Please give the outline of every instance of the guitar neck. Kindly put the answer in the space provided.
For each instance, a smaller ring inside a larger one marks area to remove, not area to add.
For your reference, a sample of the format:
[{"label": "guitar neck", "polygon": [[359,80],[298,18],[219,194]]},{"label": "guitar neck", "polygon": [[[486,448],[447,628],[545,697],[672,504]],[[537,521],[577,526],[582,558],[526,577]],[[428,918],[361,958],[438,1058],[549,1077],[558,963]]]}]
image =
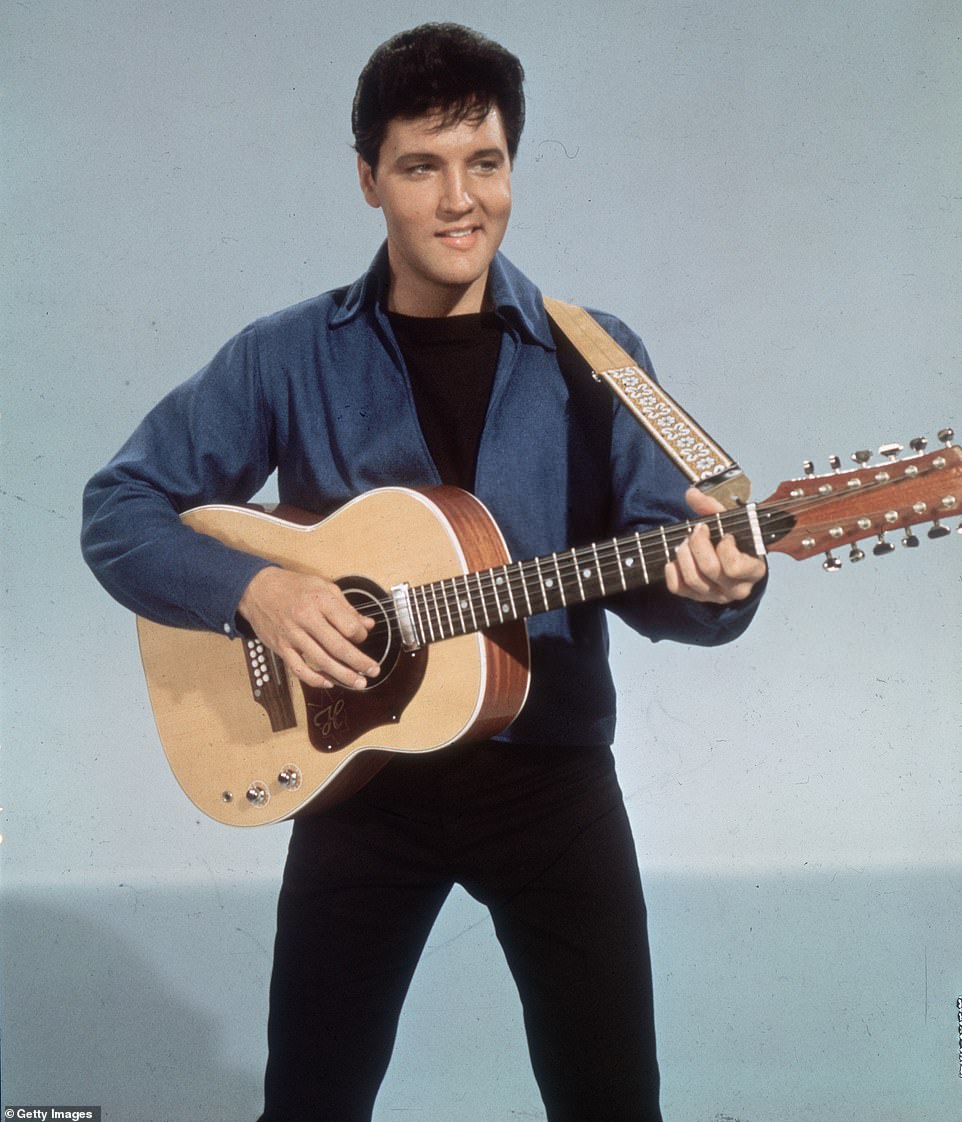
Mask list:
[{"label": "guitar neck", "polygon": [[413,587],[406,590],[410,616],[422,642],[433,642],[494,627],[498,624],[522,620],[538,614],[651,586],[663,580],[665,569],[679,547],[700,523],[706,525],[715,543],[728,533],[735,536],[741,550],[758,555],[766,553],[754,505],[645,532],[638,532],[581,547]]},{"label": "guitar neck", "polygon": [[953,434],[948,428],[938,434],[947,444],[940,450],[878,465],[785,481],[765,501],[697,519],[458,576],[411,588],[405,585],[392,590],[406,645],[414,646],[471,633],[545,612],[651,586],[663,580],[666,567],[698,524],[707,526],[714,543],[731,534],[743,552],[760,557],[776,549],[800,560],[823,554],[828,572],[840,566],[831,550],[852,543],[852,561],[865,557],[853,544],[874,534],[878,537],[872,553],[883,556],[894,548],[886,536],[900,527],[904,529],[903,546],[918,545],[911,527],[933,521],[928,537],[937,538],[950,533],[940,520],[962,510],[962,448],[947,443]]}]

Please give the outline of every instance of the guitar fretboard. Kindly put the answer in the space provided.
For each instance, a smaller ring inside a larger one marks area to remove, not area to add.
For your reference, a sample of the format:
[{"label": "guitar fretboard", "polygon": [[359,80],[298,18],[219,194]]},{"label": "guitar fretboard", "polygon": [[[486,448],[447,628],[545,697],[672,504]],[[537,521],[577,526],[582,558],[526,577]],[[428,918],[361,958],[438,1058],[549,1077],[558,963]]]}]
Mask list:
[{"label": "guitar fretboard", "polygon": [[422,642],[428,643],[474,632],[568,606],[635,590],[660,582],[677,549],[699,523],[707,525],[715,543],[726,533],[734,534],[742,550],[760,553],[753,509],[745,508],[704,519],[622,536],[585,546],[409,588],[408,593],[411,617]]}]

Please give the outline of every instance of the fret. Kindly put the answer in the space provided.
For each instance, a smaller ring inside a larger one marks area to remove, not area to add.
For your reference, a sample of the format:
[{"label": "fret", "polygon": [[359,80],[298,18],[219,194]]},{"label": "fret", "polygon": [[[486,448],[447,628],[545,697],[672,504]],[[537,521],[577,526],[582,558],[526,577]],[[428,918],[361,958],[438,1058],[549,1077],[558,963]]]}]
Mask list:
[{"label": "fret", "polygon": [[672,556],[664,526],[658,528],[658,530],[662,543],[666,563],[670,563]]},{"label": "fret", "polygon": [[463,608],[462,599],[458,592],[457,583],[457,578],[451,578],[451,588],[457,610],[460,628],[460,634],[466,634],[468,630],[466,626],[462,608]]},{"label": "fret", "polygon": [[420,592],[423,598],[421,586],[412,589],[410,599],[417,621],[417,631],[424,641],[430,641],[431,637],[425,624],[418,598]]},{"label": "fret", "polygon": [[421,591],[424,610],[432,640],[443,638],[435,628],[436,618],[436,613],[432,612],[431,586],[427,584],[420,587]]},{"label": "fret", "polygon": [[483,614],[486,628],[491,626],[491,621],[487,609],[480,571],[474,574],[478,590],[479,603]]},{"label": "fret", "polygon": [[465,601],[470,612],[472,623],[472,630],[479,630],[479,625],[475,611],[473,598],[470,591],[470,586],[469,579],[466,575],[462,580],[464,592]]},{"label": "fret", "polygon": [[607,595],[601,564],[598,553],[597,544],[592,544],[591,548],[593,552],[598,582],[599,583],[600,593],[603,597]]},{"label": "fret", "polygon": [[442,601],[445,610],[445,614],[447,618],[449,631],[449,636],[453,636],[455,632],[454,624],[450,609],[450,603],[444,589],[444,583],[442,579],[439,585]]},{"label": "fret", "polygon": [[578,554],[574,549],[570,551],[573,563],[575,576],[580,598],[583,602],[586,598],[582,578]]},{"label": "fret", "polygon": [[544,605],[544,610],[550,610],[550,606],[541,567],[541,563],[540,558],[535,557],[534,561],[538,578],[541,594]]},{"label": "fret", "polygon": [[646,559],[644,551],[644,547],[640,533],[637,530],[634,535],[638,555],[642,568],[642,574],[645,585],[650,583]]},{"label": "fret", "polygon": [[438,612],[436,594],[434,587],[430,585],[424,586],[426,610],[430,626],[432,631],[432,635],[436,634],[437,639],[444,638],[440,617]]},{"label": "fret", "polygon": [[505,604],[502,598],[498,596],[498,607],[501,611],[502,620],[507,614],[517,619],[517,609],[514,605],[514,596],[511,590],[511,580],[506,564],[502,566],[502,576],[497,578],[497,588],[507,591],[507,604]]},{"label": "fret", "polygon": [[487,573],[491,586],[494,601],[494,605],[497,609],[499,618],[498,622],[504,622],[504,614],[502,610],[497,580],[493,568],[487,571]]},{"label": "fret", "polygon": [[651,575],[648,568],[648,559],[646,555],[643,541],[639,533],[637,535],[639,550],[639,557],[641,561],[644,581],[646,585],[651,584]]},{"label": "fret", "polygon": [[619,579],[622,587],[622,591],[627,591],[628,587],[625,575],[621,552],[620,543],[617,538],[612,538],[612,545],[618,569]]},{"label": "fret", "polygon": [[531,602],[528,589],[528,580],[525,571],[524,563],[520,563],[517,567],[518,572],[521,579],[521,587],[524,594],[526,609],[526,615],[530,617],[534,612]]},{"label": "fret", "polygon": [[564,582],[562,578],[557,553],[552,553],[551,557],[553,561],[557,579],[559,592],[562,606],[567,607],[567,600],[565,594]]},{"label": "fret", "polygon": [[440,618],[437,608],[437,602],[435,589],[430,585],[424,585],[424,594],[425,608],[432,634],[438,639],[443,639],[444,636]]}]

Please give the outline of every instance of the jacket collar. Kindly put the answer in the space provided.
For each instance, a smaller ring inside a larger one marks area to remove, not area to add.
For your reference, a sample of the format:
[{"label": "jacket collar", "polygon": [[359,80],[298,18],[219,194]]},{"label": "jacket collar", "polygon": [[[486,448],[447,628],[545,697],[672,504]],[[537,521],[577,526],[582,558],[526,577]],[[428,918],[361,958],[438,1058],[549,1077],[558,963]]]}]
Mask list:
[{"label": "jacket collar", "polygon": [[[525,339],[551,351],[556,350],[540,290],[504,256],[499,251],[491,263],[489,278],[489,288],[496,312]],[[386,241],[379,249],[367,271],[346,289],[340,306],[329,322],[335,328],[353,321],[365,311],[370,310],[382,315],[385,308],[389,277]]]}]

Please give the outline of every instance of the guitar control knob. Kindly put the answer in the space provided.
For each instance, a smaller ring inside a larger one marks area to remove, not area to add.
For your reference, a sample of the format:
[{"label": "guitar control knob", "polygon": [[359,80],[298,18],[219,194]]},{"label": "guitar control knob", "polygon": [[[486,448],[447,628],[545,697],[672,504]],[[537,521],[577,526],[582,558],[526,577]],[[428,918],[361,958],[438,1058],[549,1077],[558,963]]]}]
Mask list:
[{"label": "guitar control knob", "polygon": [[265,806],[270,797],[268,789],[262,782],[256,781],[249,786],[246,792],[246,799],[254,806]]},{"label": "guitar control knob", "polygon": [[282,786],[290,790],[295,790],[299,788],[301,784],[302,778],[300,770],[295,765],[289,765],[282,770],[278,776],[278,783]]}]

